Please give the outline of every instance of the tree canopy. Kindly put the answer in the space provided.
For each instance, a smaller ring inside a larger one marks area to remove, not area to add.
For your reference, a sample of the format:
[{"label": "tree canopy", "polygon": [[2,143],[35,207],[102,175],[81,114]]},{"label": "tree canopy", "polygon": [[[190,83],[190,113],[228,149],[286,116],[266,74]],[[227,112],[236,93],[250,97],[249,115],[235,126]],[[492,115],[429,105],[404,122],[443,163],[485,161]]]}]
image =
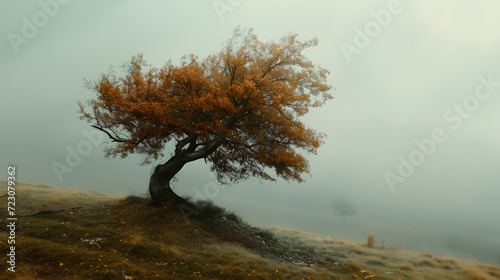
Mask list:
[{"label": "tree canopy", "polygon": [[236,28],[231,39],[224,44],[222,50],[201,60],[193,54],[183,57],[179,65],[174,65],[170,59],[162,68],[149,66],[141,53],[122,65],[123,75],[118,75],[114,70],[101,75],[97,81],[87,81],[87,87],[96,93],[98,98],[79,103],[81,119],[89,122],[95,128],[107,134],[113,144],[106,147],[106,157],[125,157],[133,153],[145,155],[143,165],[165,156],[167,143],[175,143],[169,159],[177,159],[180,164],[174,174],[186,163],[204,158],[221,182],[237,181],[251,176],[266,180],[276,180],[269,173],[269,169],[274,169],[277,176],[289,180],[303,181],[301,174],[309,172],[309,164],[300,151],[314,154],[322,143],[325,136],[308,127],[298,119],[307,113],[311,107],[321,106],[332,97],[329,93],[331,87],[327,82],[328,71],[314,64],[302,54],[305,49],[318,45],[318,39],[299,41],[296,34],[289,34],[277,41],[261,42],[251,29]]}]

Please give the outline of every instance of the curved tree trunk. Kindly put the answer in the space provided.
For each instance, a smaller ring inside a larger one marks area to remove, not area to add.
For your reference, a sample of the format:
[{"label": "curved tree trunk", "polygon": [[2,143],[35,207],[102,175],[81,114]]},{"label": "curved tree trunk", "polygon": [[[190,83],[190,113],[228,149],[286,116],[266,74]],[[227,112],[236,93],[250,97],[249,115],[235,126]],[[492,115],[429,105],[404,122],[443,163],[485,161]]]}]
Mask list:
[{"label": "curved tree trunk", "polygon": [[[183,167],[186,163],[203,158],[205,158],[216,150],[221,145],[226,141],[226,132],[216,133],[216,137],[202,148],[197,150],[197,147],[201,145],[196,143],[197,135],[191,135],[179,141],[176,145],[175,155],[165,163],[156,166],[154,171],[150,178],[149,191],[151,198],[155,204],[161,204],[167,202],[173,201],[177,203],[189,203],[183,198],[174,193],[170,186],[170,181]],[[183,149],[184,146],[189,144],[188,149]],[[235,122],[236,119],[231,121]]]},{"label": "curved tree trunk", "polygon": [[150,178],[149,187],[149,193],[152,200],[155,204],[160,204],[172,201],[179,203],[181,202],[185,202],[185,199],[179,196],[172,190],[170,186],[170,182],[175,175],[181,170],[185,163],[179,158],[174,157],[170,159],[170,160],[163,164],[156,166],[154,171]]}]

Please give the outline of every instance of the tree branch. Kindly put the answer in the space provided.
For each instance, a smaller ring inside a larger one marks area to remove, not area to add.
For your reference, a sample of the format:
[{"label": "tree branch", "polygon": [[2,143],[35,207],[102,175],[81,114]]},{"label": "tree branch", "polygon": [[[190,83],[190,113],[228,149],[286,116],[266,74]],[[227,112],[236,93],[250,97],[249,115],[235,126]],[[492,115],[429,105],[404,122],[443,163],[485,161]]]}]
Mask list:
[{"label": "tree branch", "polygon": [[192,141],[196,141],[197,136],[195,134],[191,134],[186,137],[178,142],[176,145],[175,151],[175,155],[178,156],[182,155],[185,152],[181,149],[183,149],[183,147],[189,143],[190,143],[190,146],[188,147],[188,151],[191,147],[192,149]]},{"label": "tree branch", "polygon": [[206,147],[196,151],[185,153],[184,152],[183,159],[182,159],[184,163],[190,162],[201,158],[204,158],[211,154],[220,146],[227,142],[226,133],[227,132],[221,132],[220,134],[219,132],[217,138],[213,139]]},{"label": "tree branch", "polygon": [[94,125],[92,125],[90,126],[101,131],[108,135],[110,139],[112,139],[113,142],[127,142],[127,141],[123,139],[117,138],[114,136],[109,132],[100,126]]}]

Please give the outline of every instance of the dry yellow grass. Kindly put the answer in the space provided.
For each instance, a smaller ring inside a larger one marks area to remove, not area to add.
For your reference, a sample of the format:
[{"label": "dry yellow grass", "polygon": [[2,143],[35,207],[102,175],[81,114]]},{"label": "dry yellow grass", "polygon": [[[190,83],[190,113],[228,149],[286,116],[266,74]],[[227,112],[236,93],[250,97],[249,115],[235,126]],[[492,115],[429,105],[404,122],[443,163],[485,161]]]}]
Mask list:
[{"label": "dry yellow grass", "polygon": [[[193,218],[188,224],[174,206],[170,205],[160,208],[151,206],[147,199],[136,197],[118,198],[94,192],[55,189],[45,185],[20,183],[17,190],[17,213],[33,213],[43,210],[65,209],[67,211],[19,218],[16,239],[17,261],[15,275],[6,271],[0,271],[0,279],[160,279],[406,279],[500,279],[500,267],[462,259],[410,253],[396,247],[374,245],[371,249],[363,243],[326,237],[290,229],[274,227],[268,231],[250,228],[233,216],[224,214],[225,224],[220,224],[221,219]],[[6,251],[8,245],[3,237],[0,242],[0,250]],[[205,213],[225,213],[221,210],[205,208]],[[0,226],[5,229],[5,221],[0,221]],[[0,181],[0,187],[5,187],[5,181]],[[0,207],[5,210],[5,199]],[[236,225],[239,230],[231,231]]]},{"label": "dry yellow grass", "polygon": [[[296,230],[275,227],[274,230],[281,235],[294,237],[302,240],[309,246],[316,248],[321,248],[321,251],[330,252],[335,252],[335,254],[345,256],[337,260],[340,262],[344,261],[344,266],[349,269],[354,270],[358,268],[377,277],[372,279],[471,279],[482,280],[489,279],[491,280],[500,279],[500,267],[492,264],[485,264],[471,260],[457,258],[433,256],[427,253],[413,253],[405,251],[398,247],[383,246],[375,246],[371,248],[362,243],[307,233],[303,233]],[[367,276],[361,277],[358,272],[358,279],[362,279]]]}]

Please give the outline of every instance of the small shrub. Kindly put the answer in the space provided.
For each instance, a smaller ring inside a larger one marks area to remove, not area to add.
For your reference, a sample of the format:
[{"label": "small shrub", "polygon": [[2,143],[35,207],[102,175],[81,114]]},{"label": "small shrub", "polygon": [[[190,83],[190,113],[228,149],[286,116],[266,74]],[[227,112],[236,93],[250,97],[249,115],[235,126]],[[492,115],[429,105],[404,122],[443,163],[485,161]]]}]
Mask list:
[{"label": "small shrub", "polygon": [[361,270],[362,268],[356,263],[352,261],[348,261],[342,264],[342,268],[344,271],[353,272],[357,272]]},{"label": "small shrub", "polygon": [[273,234],[271,231],[267,230],[260,230],[258,233],[259,236],[266,240],[271,240],[275,238],[274,232]]},{"label": "small shrub", "polygon": [[375,235],[373,234],[368,234],[367,237],[367,247],[372,248],[375,246]]},{"label": "small shrub", "polygon": [[230,212],[232,213],[227,214],[226,217],[227,219],[232,221],[238,224],[242,224],[244,223],[240,216],[236,215],[237,214]]},{"label": "small shrub", "polygon": [[200,210],[200,217],[209,218],[213,218],[222,216],[226,213],[226,209],[222,207],[215,205],[214,205],[212,201],[205,201],[207,200],[201,201],[202,200],[195,202],[195,207]]}]

